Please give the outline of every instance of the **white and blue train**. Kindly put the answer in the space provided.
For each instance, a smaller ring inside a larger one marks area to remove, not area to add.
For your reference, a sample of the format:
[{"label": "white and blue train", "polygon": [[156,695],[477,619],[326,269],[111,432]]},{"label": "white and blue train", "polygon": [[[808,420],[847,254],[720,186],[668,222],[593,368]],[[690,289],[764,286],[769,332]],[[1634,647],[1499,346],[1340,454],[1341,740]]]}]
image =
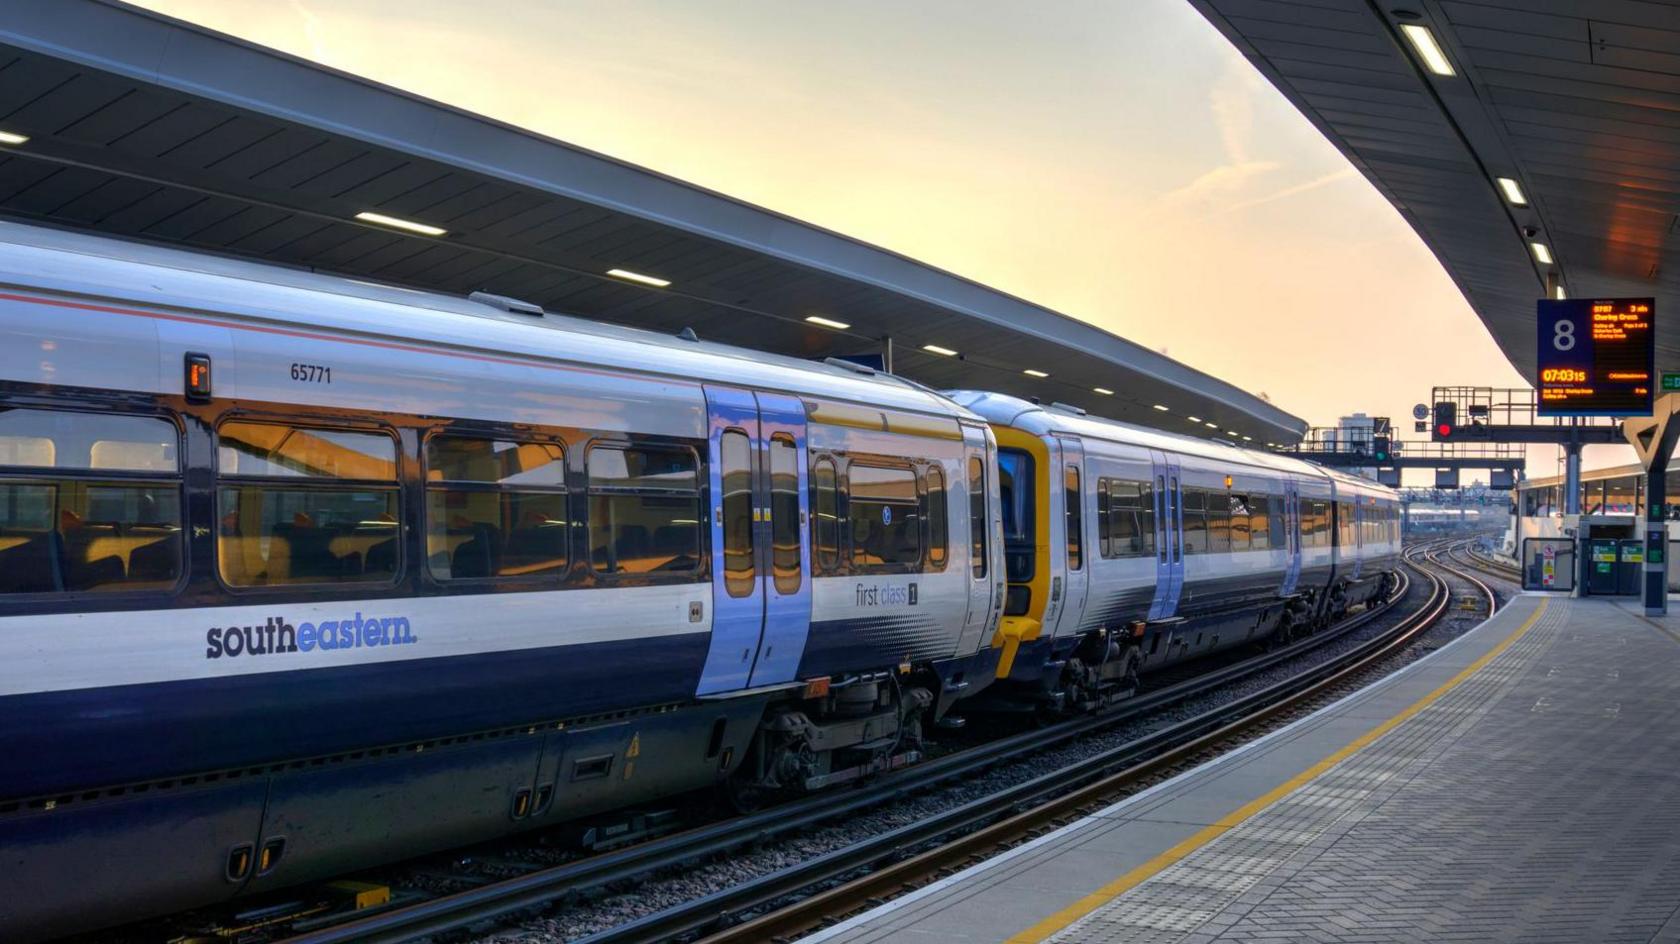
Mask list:
[{"label": "white and blue train", "polygon": [[0,889],[0,937],[27,941],[247,895],[456,845],[720,786],[741,797],[818,788],[916,760],[925,727],[981,693],[997,704],[1081,708],[1119,696],[1154,666],[1312,625],[1378,594],[1399,547],[1392,492],[1295,461],[972,392],[943,396],[891,376],[567,318],[494,294],[462,299],[18,224],[0,223]]}]

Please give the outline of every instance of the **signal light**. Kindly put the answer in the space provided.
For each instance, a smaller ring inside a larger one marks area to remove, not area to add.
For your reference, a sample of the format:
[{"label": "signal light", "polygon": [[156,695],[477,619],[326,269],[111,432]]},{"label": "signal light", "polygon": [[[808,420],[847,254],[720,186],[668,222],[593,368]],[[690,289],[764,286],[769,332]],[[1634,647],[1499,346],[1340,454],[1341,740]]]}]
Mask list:
[{"label": "signal light", "polygon": [[1390,438],[1386,436],[1373,436],[1373,457],[1376,462],[1388,462],[1390,459]]},{"label": "signal light", "polygon": [[1450,402],[1439,402],[1434,405],[1434,427],[1435,439],[1439,441],[1449,439],[1454,435],[1456,427],[1456,403]]}]

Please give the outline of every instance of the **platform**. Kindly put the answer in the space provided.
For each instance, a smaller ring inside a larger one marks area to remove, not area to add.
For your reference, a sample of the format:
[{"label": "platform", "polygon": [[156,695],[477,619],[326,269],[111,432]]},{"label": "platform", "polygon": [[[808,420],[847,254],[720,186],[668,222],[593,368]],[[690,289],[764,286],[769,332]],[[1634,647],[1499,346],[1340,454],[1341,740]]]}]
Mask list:
[{"label": "platform", "polygon": [[1637,602],[1524,595],[1483,625],[1398,673],[1249,745],[1002,855],[804,939],[808,942],[973,942],[1484,941],[1680,941],[1680,617],[1646,620]]}]

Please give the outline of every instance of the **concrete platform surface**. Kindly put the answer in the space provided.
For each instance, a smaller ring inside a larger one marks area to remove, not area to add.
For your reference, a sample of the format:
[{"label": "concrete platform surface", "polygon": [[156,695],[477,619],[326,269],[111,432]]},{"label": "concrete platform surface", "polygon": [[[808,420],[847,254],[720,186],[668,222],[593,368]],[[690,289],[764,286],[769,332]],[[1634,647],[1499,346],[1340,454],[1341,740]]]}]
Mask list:
[{"label": "concrete platform surface", "polygon": [[1647,620],[1637,602],[1522,595],[1490,620],[1439,651],[1366,689],[1237,750],[1089,817],[804,940],[808,942],[910,942],[914,944],[1319,941],[1680,942],[1680,615]]}]

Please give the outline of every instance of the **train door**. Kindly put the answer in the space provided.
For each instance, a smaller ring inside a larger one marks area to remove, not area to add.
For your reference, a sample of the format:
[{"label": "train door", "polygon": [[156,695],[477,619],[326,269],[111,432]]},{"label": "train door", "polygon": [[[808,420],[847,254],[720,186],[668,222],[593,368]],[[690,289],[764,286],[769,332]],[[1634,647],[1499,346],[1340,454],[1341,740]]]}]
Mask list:
[{"label": "train door", "polygon": [[966,483],[967,508],[962,510],[952,509],[952,518],[961,513],[967,516],[970,554],[968,580],[967,613],[957,652],[965,653],[975,651],[988,637],[1002,603],[1000,577],[992,572],[995,566],[992,559],[996,541],[993,527],[992,494],[995,486],[988,471],[994,465],[989,459],[985,429],[963,425],[964,445],[963,473]]},{"label": "train door", "polygon": [[1055,635],[1068,635],[1077,632],[1085,605],[1092,550],[1087,539],[1085,504],[1086,486],[1082,442],[1076,437],[1056,436],[1060,472],[1052,482],[1059,481],[1063,494],[1065,593]]},{"label": "train door", "polygon": [[808,518],[808,467],[803,406],[798,399],[710,385],[705,389],[708,403],[713,567],[713,616],[710,648],[696,693],[702,695],[791,680],[803,653],[810,617],[809,555],[804,525]]},{"label": "train door", "polygon": [[1365,555],[1364,551],[1365,537],[1363,525],[1367,511],[1364,503],[1360,500],[1361,496],[1354,495],[1350,506],[1353,510],[1352,545],[1350,553],[1352,562],[1350,579],[1360,580]]},{"label": "train door", "polygon": [[1183,582],[1182,512],[1179,463],[1162,452],[1151,450],[1154,479],[1153,493],[1157,581],[1149,616],[1151,620],[1165,619],[1176,613]]},{"label": "train door", "polygon": [[1284,527],[1287,557],[1283,584],[1280,593],[1285,596],[1293,593],[1299,580],[1302,561],[1302,544],[1300,508],[1298,485],[1293,479],[1285,478],[1284,483]]}]

